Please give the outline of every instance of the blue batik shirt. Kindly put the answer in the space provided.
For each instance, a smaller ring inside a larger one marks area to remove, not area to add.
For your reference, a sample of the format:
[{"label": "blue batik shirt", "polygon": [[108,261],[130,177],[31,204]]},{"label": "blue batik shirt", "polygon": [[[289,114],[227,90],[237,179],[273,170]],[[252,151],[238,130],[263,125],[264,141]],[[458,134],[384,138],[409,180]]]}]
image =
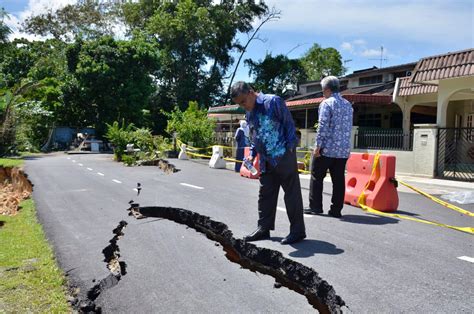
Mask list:
[{"label": "blue batik shirt", "polygon": [[261,172],[265,172],[266,162],[270,163],[274,168],[288,149],[296,149],[297,142],[296,131],[292,117],[283,99],[278,96],[259,93],[257,97],[254,109],[246,114],[246,119],[249,126],[252,141],[251,148],[251,154],[254,158],[258,153],[260,157],[260,168]]},{"label": "blue batik shirt", "polygon": [[353,122],[353,111],[352,104],[341,96],[340,93],[333,93],[330,97],[324,100],[319,107],[319,126],[317,135],[315,145],[321,149],[320,153],[324,156],[334,158],[347,158],[350,156],[351,140],[351,134]]}]

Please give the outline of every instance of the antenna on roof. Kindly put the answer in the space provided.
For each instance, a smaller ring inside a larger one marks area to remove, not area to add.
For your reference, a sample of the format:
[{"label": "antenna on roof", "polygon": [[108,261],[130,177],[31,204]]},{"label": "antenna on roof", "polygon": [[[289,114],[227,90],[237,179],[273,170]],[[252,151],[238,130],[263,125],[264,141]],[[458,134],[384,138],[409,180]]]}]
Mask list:
[{"label": "antenna on roof", "polygon": [[344,74],[345,75],[346,71],[347,73],[348,67],[346,67],[346,64],[353,61],[352,59],[345,59],[344,61],[343,59],[343,64],[344,64],[343,68]]},{"label": "antenna on roof", "polygon": [[380,58],[376,58],[370,59],[368,60],[379,60],[380,62],[380,68],[382,68],[383,62],[384,61],[388,61],[388,58],[384,58],[384,47],[382,46],[380,47],[381,55],[380,53]]}]

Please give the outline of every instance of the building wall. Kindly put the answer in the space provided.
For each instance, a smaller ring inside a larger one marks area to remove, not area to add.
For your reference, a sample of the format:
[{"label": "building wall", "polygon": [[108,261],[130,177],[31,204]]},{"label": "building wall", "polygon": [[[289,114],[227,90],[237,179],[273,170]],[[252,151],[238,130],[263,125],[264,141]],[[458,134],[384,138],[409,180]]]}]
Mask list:
[{"label": "building wall", "polygon": [[[402,151],[382,150],[381,153],[384,154],[394,155],[396,158],[396,174],[401,175],[413,175],[429,177],[433,177],[435,173],[435,169],[437,142],[437,129],[436,125],[416,125],[414,132],[413,151]],[[374,154],[380,150],[354,149],[354,142],[352,152],[366,152]],[[356,132],[356,126],[353,133]]]},{"label": "building wall", "polygon": [[[384,150],[380,153],[396,156],[396,174],[403,175],[411,175],[415,173],[414,156],[414,151],[396,151]],[[362,153],[367,152],[371,154],[375,154],[380,150],[368,150],[354,149],[353,152],[360,152]]]},{"label": "building wall", "polygon": [[[459,100],[457,101],[450,101],[448,105],[447,112],[447,127],[465,127],[466,123],[467,115],[470,114],[474,114],[474,100]],[[456,116],[461,117],[461,125],[456,125]]]}]

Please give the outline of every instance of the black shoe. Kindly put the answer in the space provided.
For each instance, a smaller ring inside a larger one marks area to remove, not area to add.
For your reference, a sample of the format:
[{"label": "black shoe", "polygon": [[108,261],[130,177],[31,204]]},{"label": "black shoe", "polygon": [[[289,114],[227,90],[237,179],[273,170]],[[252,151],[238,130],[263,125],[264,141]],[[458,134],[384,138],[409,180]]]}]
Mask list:
[{"label": "black shoe", "polygon": [[323,210],[315,210],[311,208],[305,208],[304,210],[304,214],[317,215],[323,214]]},{"label": "black shoe", "polygon": [[304,234],[290,234],[282,240],[281,239],[281,244],[291,244],[299,242],[306,238],[306,234],[302,233]]},{"label": "black shoe", "polygon": [[341,218],[342,216],[341,212],[336,212],[332,210],[329,210],[328,215],[335,218]]},{"label": "black shoe", "polygon": [[251,234],[243,238],[244,241],[249,242],[262,240],[269,239],[270,237],[270,232],[271,231],[260,228],[259,228]]}]

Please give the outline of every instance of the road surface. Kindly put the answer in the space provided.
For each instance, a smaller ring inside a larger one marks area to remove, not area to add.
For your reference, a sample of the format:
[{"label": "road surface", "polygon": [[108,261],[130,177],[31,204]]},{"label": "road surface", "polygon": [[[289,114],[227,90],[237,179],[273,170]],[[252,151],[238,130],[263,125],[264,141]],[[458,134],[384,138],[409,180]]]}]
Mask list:
[{"label": "road surface", "polygon": [[[304,297],[285,288],[275,289],[271,277],[246,270],[226,259],[222,248],[195,231],[167,220],[152,218],[136,220],[127,215],[128,202],[132,199],[144,206],[171,206],[191,210],[227,224],[236,237],[242,237],[256,228],[258,181],[242,178],[231,171],[211,169],[199,162],[171,160],[181,171],[174,174],[166,174],[156,167],[126,167],[111,160],[111,155],[57,155],[29,159],[26,163],[26,171],[34,185],[33,196],[37,204],[38,216],[54,249],[60,265],[68,275],[70,282],[84,293],[109,273],[103,260],[102,250],[113,236],[112,231],[122,219],[130,223],[124,230],[125,236],[119,240],[121,259],[127,263],[127,273],[117,285],[102,292],[96,301],[104,312],[185,312],[214,313],[285,312],[298,313],[315,312]],[[341,220],[323,216],[305,216],[308,240],[294,245],[283,246],[278,241],[288,233],[288,223],[281,191],[276,226],[271,240],[258,242],[257,245],[279,250],[287,256],[313,268],[332,285],[348,306],[344,311],[357,313],[420,312],[454,313],[471,312],[474,308],[474,263],[463,257],[474,257],[473,236],[461,232],[414,222],[367,215],[357,208],[346,206]],[[453,225],[468,226],[474,224],[474,219],[449,210],[413,193],[400,193],[400,212]],[[302,178],[303,198],[307,206],[309,180]],[[330,200],[330,183],[326,183],[324,201],[327,210]],[[138,181],[142,186],[141,194],[137,198],[135,189]],[[464,207],[474,212],[474,205]]]}]

